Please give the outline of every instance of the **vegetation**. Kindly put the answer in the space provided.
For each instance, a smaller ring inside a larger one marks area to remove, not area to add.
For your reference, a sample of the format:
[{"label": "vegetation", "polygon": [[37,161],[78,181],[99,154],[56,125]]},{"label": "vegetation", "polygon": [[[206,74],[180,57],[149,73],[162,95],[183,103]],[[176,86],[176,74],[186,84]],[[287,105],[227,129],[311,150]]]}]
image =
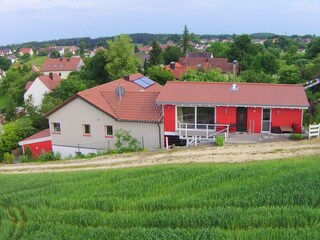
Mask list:
[{"label": "vegetation", "polygon": [[123,129],[117,129],[115,132],[116,141],[115,142],[115,146],[117,151],[120,152],[134,152],[140,150],[141,148],[140,144],[138,140],[132,136],[130,132]]},{"label": "vegetation", "polygon": [[219,147],[224,145],[224,137],[221,136],[217,136],[215,139],[215,143],[217,147],[218,146]]},{"label": "vegetation", "polygon": [[151,79],[157,82],[162,85],[165,85],[167,81],[170,81],[174,79],[174,77],[173,75],[170,71],[163,67],[159,66],[152,66],[147,69],[146,74]]},{"label": "vegetation", "polygon": [[319,190],[320,156],[291,160],[269,161],[234,164],[202,164],[168,165],[115,170],[61,173],[50,173],[11,175],[0,175],[0,239],[7,239],[317,239],[320,233],[320,194]]},{"label": "vegetation", "polygon": [[204,70],[192,69],[188,69],[187,73],[180,76],[180,80],[205,82],[219,82],[228,81],[229,79],[221,73],[221,71],[216,69]]}]

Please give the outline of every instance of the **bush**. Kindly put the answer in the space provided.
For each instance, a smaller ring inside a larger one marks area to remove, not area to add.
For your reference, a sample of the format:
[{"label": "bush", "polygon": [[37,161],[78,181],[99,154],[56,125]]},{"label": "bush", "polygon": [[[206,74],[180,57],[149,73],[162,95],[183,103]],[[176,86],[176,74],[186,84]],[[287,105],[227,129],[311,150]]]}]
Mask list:
[{"label": "bush", "polygon": [[57,160],[61,160],[61,154],[59,153],[48,152],[44,152],[43,154],[37,157],[37,160],[41,162],[53,161]]},{"label": "bush", "polygon": [[4,162],[8,164],[12,164],[14,159],[14,155],[10,153],[6,152],[5,154],[4,152]]},{"label": "bush", "polygon": [[224,144],[224,137],[220,136],[217,136],[215,140],[216,147],[217,146],[223,146]]},{"label": "bush", "polygon": [[115,145],[116,149],[120,152],[130,152],[137,151],[141,150],[140,144],[137,139],[132,136],[130,132],[122,129],[119,129],[115,131],[116,140]]},{"label": "bush", "polygon": [[303,134],[292,134],[290,137],[290,139],[295,140],[302,140],[304,138]]}]

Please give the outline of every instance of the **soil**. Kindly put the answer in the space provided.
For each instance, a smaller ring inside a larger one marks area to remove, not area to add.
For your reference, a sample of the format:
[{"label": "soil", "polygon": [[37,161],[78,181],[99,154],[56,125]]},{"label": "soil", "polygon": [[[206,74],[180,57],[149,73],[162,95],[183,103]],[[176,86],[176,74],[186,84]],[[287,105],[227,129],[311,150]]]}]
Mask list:
[{"label": "soil", "polygon": [[267,142],[251,144],[227,144],[222,147],[217,147],[210,145],[186,148],[178,148],[166,150],[153,151],[102,156],[90,159],[70,160],[66,160],[43,163],[23,163],[8,165],[0,165],[0,173],[16,174],[17,173],[30,173],[53,172],[105,169],[126,168],[130,167],[147,166],[159,164],[199,163],[222,163],[220,162],[231,163],[290,158],[312,155],[320,155],[320,139],[311,139],[313,140],[291,141],[285,141]]}]

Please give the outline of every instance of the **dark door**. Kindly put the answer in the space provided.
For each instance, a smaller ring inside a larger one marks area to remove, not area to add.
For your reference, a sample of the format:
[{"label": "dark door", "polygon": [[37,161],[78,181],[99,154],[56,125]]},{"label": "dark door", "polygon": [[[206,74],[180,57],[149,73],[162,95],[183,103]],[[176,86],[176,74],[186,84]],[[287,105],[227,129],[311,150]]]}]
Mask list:
[{"label": "dark door", "polygon": [[241,132],[246,132],[247,128],[247,108],[242,107],[238,107],[237,109],[236,118],[236,131]]}]

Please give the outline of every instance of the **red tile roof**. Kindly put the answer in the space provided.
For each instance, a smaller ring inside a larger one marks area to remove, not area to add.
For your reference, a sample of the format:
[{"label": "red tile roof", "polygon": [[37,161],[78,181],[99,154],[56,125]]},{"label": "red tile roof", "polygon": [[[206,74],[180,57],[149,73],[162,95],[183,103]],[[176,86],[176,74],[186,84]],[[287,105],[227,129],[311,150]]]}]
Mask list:
[{"label": "red tile roof", "polygon": [[204,82],[181,82],[175,81],[173,82],[167,82],[163,90],[159,95],[157,99],[157,104],[207,104],[227,106],[265,106],[272,107],[307,108],[309,105],[304,89],[302,85],[280,84],[270,84],[248,83],[237,83],[238,91],[232,91],[231,88],[232,83]]},{"label": "red tile roof", "polygon": [[[183,66],[187,66],[198,67],[206,69],[219,69],[224,73],[229,73],[233,72],[233,63],[228,62],[228,58],[207,58],[195,57],[191,57],[189,58],[181,58],[179,59],[179,63]],[[239,73],[240,69],[239,64],[238,65],[237,63],[236,68],[237,73]]]},{"label": "red tile roof", "polygon": [[[57,88],[61,81],[61,79],[58,74],[54,73],[53,75],[53,79],[50,78],[49,75],[44,75],[37,77],[50,91],[55,90]],[[28,90],[30,88],[34,81],[28,81],[25,87],[25,90]]]},{"label": "red tile roof", "polygon": [[79,57],[75,57],[73,58],[50,58],[46,59],[43,65],[41,70],[44,72],[51,71],[74,71],[79,69],[79,66],[82,61],[83,60]]},{"label": "red tile roof", "polygon": [[30,48],[22,48],[18,50],[20,51],[19,52],[24,54],[29,53],[33,50]]},{"label": "red tile roof", "polygon": [[37,140],[38,139],[40,140],[42,138],[46,138],[51,136],[50,133],[50,129],[46,129],[44,130],[39,132],[21,141],[22,142],[33,140]]},{"label": "red tile roof", "polygon": [[167,65],[166,68],[168,70],[173,74],[175,79],[180,79],[180,76],[183,74],[187,73],[187,70],[190,69],[194,68],[195,67],[182,66],[181,64],[177,63],[175,63],[175,65],[174,69],[171,69],[171,64]]},{"label": "red tile roof", "polygon": [[[67,104],[77,98],[80,98],[92,105],[101,111],[120,121],[130,121],[153,122],[161,122],[161,107],[157,105],[155,101],[163,87],[157,83],[152,85],[147,88],[143,88],[133,82],[133,81],[146,76],[139,74],[135,74],[130,76],[129,81],[123,78],[80,92],[45,115],[48,116],[47,117],[54,113]],[[116,89],[120,86],[125,89],[125,95],[120,98],[115,94]]]}]

